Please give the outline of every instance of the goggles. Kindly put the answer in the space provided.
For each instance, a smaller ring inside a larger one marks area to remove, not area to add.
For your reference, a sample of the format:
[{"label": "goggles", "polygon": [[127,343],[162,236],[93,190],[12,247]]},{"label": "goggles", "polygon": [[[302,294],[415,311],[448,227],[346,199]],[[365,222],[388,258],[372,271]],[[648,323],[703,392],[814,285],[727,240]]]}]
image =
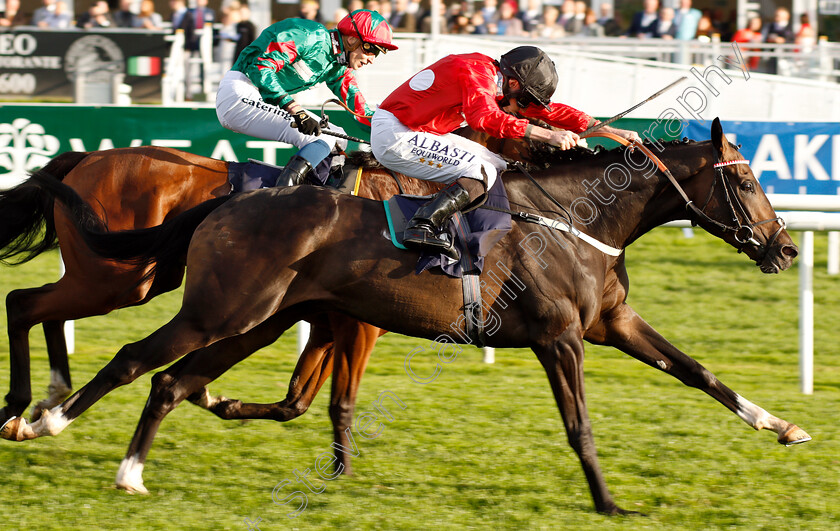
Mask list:
[{"label": "goggles", "polygon": [[[515,99],[518,105],[521,109],[525,109],[532,105],[535,105],[539,107],[548,108],[548,105],[544,103],[529,90],[522,87],[518,92],[512,93],[510,96]],[[520,80],[520,86],[524,85]]]},{"label": "goggles", "polygon": [[359,39],[360,39],[363,52],[367,55],[372,55],[377,58],[380,53],[385,53],[386,49],[378,45],[365,41],[352,15],[350,18]]},{"label": "goggles", "polygon": [[517,103],[520,108],[524,109],[528,107],[532,104],[538,104],[533,97],[529,94],[525,92],[520,92],[515,98]]}]

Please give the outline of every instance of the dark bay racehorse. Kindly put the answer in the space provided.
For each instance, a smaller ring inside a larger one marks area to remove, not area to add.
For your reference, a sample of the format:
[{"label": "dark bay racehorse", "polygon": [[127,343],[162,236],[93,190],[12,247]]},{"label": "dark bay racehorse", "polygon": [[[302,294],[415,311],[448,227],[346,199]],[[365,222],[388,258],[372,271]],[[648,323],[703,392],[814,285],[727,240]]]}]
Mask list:
[{"label": "dark bay racehorse", "polygon": [[[0,193],[0,260],[10,264],[22,263],[59,244],[66,271],[60,280],[40,287],[15,290],[7,294],[6,305],[10,347],[10,391],[5,397],[7,405],[0,410],[0,424],[14,416],[21,416],[32,399],[29,364],[29,333],[32,327],[42,322],[51,369],[49,396],[33,407],[32,420],[37,420],[42,410],[56,406],[72,392],[63,322],[108,313],[116,309],[143,304],[158,295],[178,288],[183,277],[183,264],[160,268],[141,282],[145,272],[91,253],[48,191],[31,181]],[[51,160],[40,175],[57,179],[74,189],[106,224],[111,231],[153,227],[209,199],[229,195],[228,163],[172,149],[156,147],[138,147],[89,152],[67,152]],[[330,407],[337,442],[347,445],[344,431],[351,415],[360,380],[376,340],[384,331],[342,315],[311,317],[314,325],[310,337],[293,373],[285,402],[274,411],[276,420],[290,420],[304,413],[331,372],[335,347],[352,350],[341,359],[352,360],[352,368],[343,371],[333,386],[334,399]],[[400,185],[385,169],[366,169],[356,194],[373,199],[386,199],[400,191],[421,195],[437,191],[441,185],[400,176]],[[465,127],[457,132],[513,160],[529,160],[530,146],[527,142],[496,139]],[[222,418],[239,418],[250,413],[236,401],[211,397],[206,390],[193,400]],[[344,472],[351,472],[350,457],[339,453]]]},{"label": "dark bay racehorse", "polygon": [[[386,227],[381,203],[308,187],[266,190],[211,200],[157,228],[120,234],[103,234],[91,223],[81,232],[96,251],[113,258],[135,258],[144,266],[180,260],[188,247],[185,295],[178,315],[146,339],[125,346],[89,383],[32,425],[16,418],[0,429],[2,437],[19,441],[58,433],[106,393],[148,371],[185,356],[153,379],[152,391],[118,477],[142,487],[142,465],[162,418],[183,400],[197,392],[260,345],[268,343],[302,317],[327,311],[338,311],[389,330],[433,340],[428,349],[450,359],[460,351],[455,343],[468,340],[463,325],[461,281],[433,272],[413,275],[417,254],[398,250],[382,236]],[[794,445],[811,439],[802,429],[770,414],[728,388],[704,367],[663,338],[625,303],[629,283],[622,253],[615,257],[566,232],[555,232],[516,220],[510,233],[489,253],[481,278],[487,285],[485,313],[491,347],[531,347],[545,368],[571,444],[580,458],[597,510],[609,514],[625,513],[613,501],[600,470],[584,397],[583,372],[584,341],[610,345],[710,395],[754,428],[776,431],[780,443]],[[558,204],[570,205],[599,186],[604,202],[583,230],[590,238],[621,250],[656,226],[671,220],[693,218],[703,228],[744,252],[767,274],[789,268],[797,250],[740,154],[724,137],[718,120],[713,121],[711,142],[666,145],[659,156],[676,177],[674,184],[659,173],[647,175],[627,167],[626,150],[615,150],[533,173]],[[506,174],[503,179],[512,202],[533,213],[555,211],[555,203],[520,174]],[[67,187],[56,192],[79,213],[84,207]],[[628,170],[624,182],[603,171],[621,166]],[[697,204],[697,210],[686,209],[686,198]]]}]

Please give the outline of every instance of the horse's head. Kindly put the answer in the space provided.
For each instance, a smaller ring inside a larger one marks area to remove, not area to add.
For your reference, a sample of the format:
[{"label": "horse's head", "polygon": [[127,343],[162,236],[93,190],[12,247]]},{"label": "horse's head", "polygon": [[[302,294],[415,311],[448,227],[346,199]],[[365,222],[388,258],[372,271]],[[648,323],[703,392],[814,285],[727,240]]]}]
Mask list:
[{"label": "horse's head", "polygon": [[701,193],[694,196],[696,206],[694,220],[705,229],[748,255],[764,273],[777,273],[790,267],[799,250],[785,229],[784,221],[778,217],[749,166],[737,149],[725,138],[719,119],[715,117],[711,131],[711,139],[714,150],[714,163],[705,172],[711,182],[705,198]]}]

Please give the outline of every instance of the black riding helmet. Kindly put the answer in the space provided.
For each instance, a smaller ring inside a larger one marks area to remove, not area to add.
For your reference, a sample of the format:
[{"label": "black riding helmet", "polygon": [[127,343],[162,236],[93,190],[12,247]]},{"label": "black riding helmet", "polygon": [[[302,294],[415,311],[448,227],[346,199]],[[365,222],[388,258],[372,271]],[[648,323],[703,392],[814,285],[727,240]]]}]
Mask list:
[{"label": "black riding helmet", "polygon": [[537,103],[548,109],[550,104],[550,100],[556,89],[558,82],[558,75],[553,61],[539,48],[532,46],[521,46],[513,49],[501,56],[498,63],[501,73],[508,78],[515,78],[523,88],[519,91],[511,92],[506,81],[503,90],[506,97],[516,99],[521,108],[531,103]]}]

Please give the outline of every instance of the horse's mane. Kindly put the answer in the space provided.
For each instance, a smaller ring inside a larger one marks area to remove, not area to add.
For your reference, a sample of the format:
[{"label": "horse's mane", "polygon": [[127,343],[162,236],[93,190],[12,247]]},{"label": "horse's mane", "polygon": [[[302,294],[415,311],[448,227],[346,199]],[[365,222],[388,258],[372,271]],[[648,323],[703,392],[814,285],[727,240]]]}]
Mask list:
[{"label": "horse's mane", "polygon": [[[628,148],[625,146],[619,146],[615,148],[607,149],[600,145],[592,149],[578,146],[568,150],[563,150],[550,144],[539,142],[530,142],[530,166],[537,168],[545,168],[555,164],[573,162],[604,157],[610,154],[622,154]],[[657,140],[658,144],[665,147],[678,145],[696,143],[686,137],[680,140]],[[654,144],[652,142],[645,140],[644,145],[651,148]]]},{"label": "horse's mane", "polygon": [[[550,144],[539,142],[530,142],[530,150],[531,160],[525,165],[531,169],[546,168],[555,164],[572,162],[603,157],[609,154],[622,154],[628,148],[625,146],[619,146],[615,148],[607,149],[602,146],[597,146],[593,149],[578,146],[572,149],[564,150]],[[382,164],[376,160],[371,151],[352,151],[347,154],[347,163],[366,169],[378,169],[383,168]],[[679,140],[657,141],[660,146],[672,146],[695,143],[695,141],[686,138]],[[651,148],[653,143],[646,140],[643,144]]]},{"label": "horse's mane", "polygon": [[382,164],[377,160],[374,157],[373,153],[369,151],[353,151],[346,154],[346,160],[349,164],[366,169],[374,169],[383,168]]}]

